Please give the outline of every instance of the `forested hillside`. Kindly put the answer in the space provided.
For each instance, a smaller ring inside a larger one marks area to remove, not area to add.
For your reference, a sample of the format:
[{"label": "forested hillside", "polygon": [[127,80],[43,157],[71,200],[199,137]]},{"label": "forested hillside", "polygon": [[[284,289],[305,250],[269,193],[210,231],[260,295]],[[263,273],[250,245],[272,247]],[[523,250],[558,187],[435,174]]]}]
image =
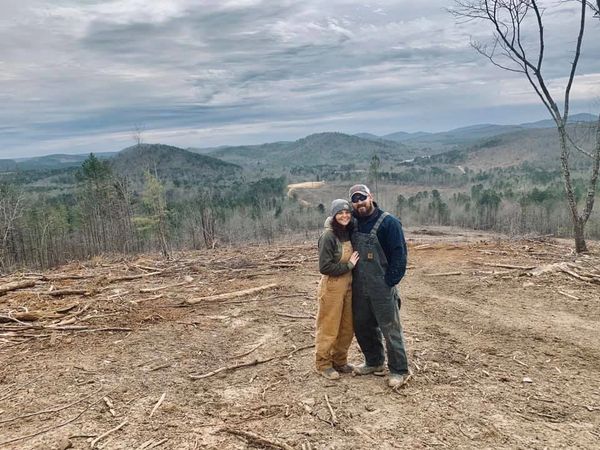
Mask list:
[{"label": "forested hillside", "polygon": [[372,140],[340,133],[320,133],[311,135],[293,142],[286,142],[274,143],[252,146],[225,147],[214,150],[210,154],[220,159],[249,167],[260,167],[273,168],[317,166],[339,166],[342,162],[366,165],[373,154],[377,154],[389,161],[401,161],[423,155],[418,149],[408,147],[403,144],[384,140]]},{"label": "forested hillside", "polygon": [[134,183],[142,182],[147,171],[162,180],[168,180],[176,184],[182,184],[189,186],[196,185],[199,179],[212,184],[220,181],[227,182],[239,178],[242,167],[209,156],[197,154],[183,149],[171,146],[158,144],[141,144],[124,149],[109,161],[114,172]]},{"label": "forested hillside", "polygon": [[136,148],[128,148],[111,160],[101,160],[92,154],[77,168],[7,172],[0,177],[0,271],[22,267],[48,267],[73,259],[83,259],[106,252],[133,253],[158,249],[167,257],[176,249],[212,247],[220,243],[239,240],[271,239],[276,231],[275,217],[282,217],[285,201],[285,177],[246,177],[241,167],[206,156],[167,146],[140,145]]}]

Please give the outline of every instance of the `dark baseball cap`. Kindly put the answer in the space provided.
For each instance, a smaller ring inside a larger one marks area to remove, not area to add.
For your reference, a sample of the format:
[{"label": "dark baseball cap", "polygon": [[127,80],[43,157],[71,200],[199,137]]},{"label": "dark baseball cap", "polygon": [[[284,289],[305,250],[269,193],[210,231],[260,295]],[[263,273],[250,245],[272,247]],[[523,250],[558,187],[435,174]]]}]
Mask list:
[{"label": "dark baseball cap", "polygon": [[356,184],[351,187],[349,191],[349,196],[351,199],[353,195],[357,193],[364,194],[362,195],[368,196],[371,194],[370,190],[366,185],[362,184]]}]

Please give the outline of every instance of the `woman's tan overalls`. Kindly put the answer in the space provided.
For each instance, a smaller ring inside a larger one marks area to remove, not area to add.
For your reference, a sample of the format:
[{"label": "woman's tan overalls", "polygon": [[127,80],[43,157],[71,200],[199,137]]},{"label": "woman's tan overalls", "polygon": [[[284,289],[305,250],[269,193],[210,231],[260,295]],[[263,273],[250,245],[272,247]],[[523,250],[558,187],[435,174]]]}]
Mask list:
[{"label": "woman's tan overalls", "polygon": [[[352,270],[338,276],[322,275],[318,290],[318,309],[316,329],[316,370],[321,371],[331,367],[341,367],[347,364],[347,353],[353,337],[352,312]],[[343,251],[339,262],[344,263],[348,262],[353,251],[351,241],[342,242]]]}]

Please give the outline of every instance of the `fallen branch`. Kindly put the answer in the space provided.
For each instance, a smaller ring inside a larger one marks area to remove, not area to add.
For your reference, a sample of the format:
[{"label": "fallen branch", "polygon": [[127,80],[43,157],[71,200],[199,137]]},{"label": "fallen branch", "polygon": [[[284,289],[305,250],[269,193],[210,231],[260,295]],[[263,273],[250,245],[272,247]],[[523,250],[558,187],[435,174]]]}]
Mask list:
[{"label": "fallen branch", "polygon": [[6,400],[7,399],[11,397],[17,392],[24,389],[24,388],[28,386],[34,382],[40,379],[44,375],[40,375],[40,376],[30,379],[26,382],[20,386],[13,387],[5,389],[5,390],[0,393],[0,401]]},{"label": "fallen branch", "polygon": [[163,439],[156,441],[153,439],[151,439],[145,442],[139,446],[136,450],[149,450],[153,448],[155,448],[167,442],[169,438],[163,438]]},{"label": "fallen branch", "polygon": [[84,409],[74,417],[63,422],[57,425],[49,427],[45,429],[26,435],[21,436],[0,442],[0,446],[1,446],[15,442],[28,439],[62,427],[67,425],[77,420],[97,402],[97,401],[90,404]]},{"label": "fallen branch", "polygon": [[116,417],[116,414],[114,408],[114,404],[110,398],[106,396],[102,398],[107,407],[110,413],[113,417]]},{"label": "fallen branch", "polygon": [[12,322],[21,323],[21,324],[25,321],[33,321],[38,320],[39,316],[29,313],[17,313],[12,316],[6,315],[0,315],[0,323]]},{"label": "fallen branch", "polygon": [[357,427],[355,427],[354,430],[355,431],[362,436],[365,437],[372,442],[375,443],[379,444],[379,441],[378,441],[371,436],[369,434]]},{"label": "fallen branch", "polygon": [[283,313],[274,313],[278,316],[290,318],[303,319],[315,319],[315,316],[313,315],[298,315]]},{"label": "fallen branch", "polygon": [[150,416],[151,418],[154,414],[156,412],[163,402],[166,396],[166,392],[164,392],[161,396],[157,403],[155,405],[150,414]]},{"label": "fallen branch", "polygon": [[162,269],[154,267],[149,266],[137,265],[136,263],[135,267],[140,269],[142,270],[146,270],[152,272],[161,272],[162,270]]},{"label": "fallen branch", "polygon": [[63,307],[59,308],[54,311],[57,313],[64,313],[68,312],[78,306],[79,306],[79,303],[72,303],[74,304],[67,305]]},{"label": "fallen branch", "polygon": [[250,362],[244,363],[240,363],[228,366],[222,367],[213,371],[200,375],[190,375],[190,379],[203,379],[217,374],[221,372],[233,370],[240,368],[258,365],[259,364],[273,360],[276,357],[272,357],[267,359],[261,360],[255,360]]},{"label": "fallen branch", "polygon": [[113,433],[117,431],[127,424],[129,420],[126,420],[120,424],[116,427],[109,430],[104,433],[103,433],[93,440],[90,444],[90,448],[94,448],[97,443],[102,439]]},{"label": "fallen branch", "polygon": [[238,291],[215,295],[193,299],[189,299],[184,303],[191,305],[206,301],[224,300],[229,299],[237,298],[253,294],[278,287],[278,285],[274,283],[244,290]]},{"label": "fallen branch", "polygon": [[416,246],[412,248],[412,250],[416,250],[427,249],[432,247],[432,244],[423,244]]},{"label": "fallen branch", "polygon": [[297,352],[306,349],[314,347],[314,343],[306,346],[298,348],[294,350],[290,353],[281,355],[277,355],[264,359],[257,359],[250,362],[234,364],[235,365],[226,366],[204,374],[198,375],[191,374],[190,377],[192,379],[204,379],[222,372],[235,370],[240,368],[254,366],[271,361],[275,359],[279,359],[287,357],[290,357]]},{"label": "fallen branch", "polygon": [[51,281],[70,280],[87,279],[95,277],[92,275],[76,275],[72,274],[74,275],[42,275],[41,274],[40,279],[44,281]]},{"label": "fallen branch", "polygon": [[18,281],[5,284],[0,286],[0,296],[4,296],[7,292],[16,290],[35,286],[36,282],[33,280],[28,280],[24,281]]},{"label": "fallen branch", "polygon": [[338,423],[337,418],[329,401],[327,394],[325,394],[325,400],[331,416],[331,425],[334,426]]},{"label": "fallen branch", "polygon": [[474,440],[475,438],[475,436],[473,436],[467,433],[461,428],[460,424],[457,424],[457,426],[459,430],[463,435],[471,440]]},{"label": "fallen branch", "polygon": [[84,289],[62,289],[60,290],[55,290],[44,292],[44,294],[56,297],[70,295],[79,295],[90,296],[95,294],[94,290]]},{"label": "fallen branch", "polygon": [[251,349],[241,354],[234,355],[232,358],[238,358],[249,355],[251,353],[263,345],[264,345],[264,342],[261,342],[259,343],[251,348]]},{"label": "fallen branch", "polygon": [[462,272],[456,271],[458,272],[450,272],[438,273],[424,274],[424,276],[432,277],[443,276],[453,276],[462,275]]},{"label": "fallen branch", "polygon": [[141,293],[150,293],[154,292],[182,286],[189,284],[190,283],[186,281],[178,283],[169,285],[168,285],[150,288],[143,288],[139,289],[140,294]]},{"label": "fallen branch", "polygon": [[0,326],[0,330],[5,331],[18,331],[34,329],[37,330],[65,331],[72,331],[95,332],[130,332],[133,330],[130,328],[109,327],[101,328],[91,328],[84,326],[66,325],[68,326],[57,326],[49,325],[51,326],[33,325],[26,325],[24,326]]},{"label": "fallen branch", "polygon": [[8,423],[14,421],[36,416],[48,413],[55,413],[66,409],[80,403],[97,394],[103,389],[101,388],[93,393],[83,397],[73,402],[68,404],[61,407],[52,408],[39,411],[32,413],[28,413],[23,415],[1,420],[0,419],[0,424]]},{"label": "fallen branch", "polygon": [[557,291],[557,292],[569,298],[576,300],[581,300],[580,298],[573,295],[560,290]]},{"label": "fallen branch", "polygon": [[563,265],[559,265],[558,268],[563,272],[573,277],[582,281],[597,283],[600,283],[600,280],[595,278],[582,276],[571,270],[570,270]]},{"label": "fallen branch", "polygon": [[[120,313],[113,313],[94,315],[89,315],[80,319],[81,322],[91,320],[95,320],[101,318],[111,317],[123,314],[119,312]],[[61,322],[61,323],[57,325],[62,325],[65,323]],[[75,318],[72,319],[75,321]]]},{"label": "fallen branch", "polygon": [[524,270],[531,270],[536,268],[538,266],[522,266],[506,264],[492,263],[479,262],[476,264],[491,267],[495,267],[511,269]]},{"label": "fallen branch", "polygon": [[128,281],[152,276],[161,274],[164,272],[162,271],[154,271],[156,272],[145,273],[143,274],[131,275],[116,277],[107,279],[105,282],[109,284],[122,281]]},{"label": "fallen branch", "polygon": [[65,331],[69,331],[96,332],[129,332],[134,331],[130,328],[112,327],[96,328],[78,327],[80,328],[74,327],[73,326],[70,330],[66,328],[68,327],[63,327],[64,332]]},{"label": "fallen branch", "polygon": [[519,364],[525,367],[530,367],[525,363],[516,358],[516,354],[512,359]]},{"label": "fallen branch", "polygon": [[147,301],[156,300],[161,298],[164,297],[164,294],[159,294],[154,296],[132,301],[133,304],[139,305],[139,304]]},{"label": "fallen branch", "polygon": [[223,427],[218,431],[223,431],[231,434],[243,437],[256,444],[282,450],[294,450],[293,447],[283,442],[273,439],[269,439],[250,432],[245,431],[241,430],[237,430],[229,427]]},{"label": "fallen branch", "polygon": [[162,364],[151,368],[147,370],[147,372],[151,372],[160,370],[165,368],[169,368],[172,367],[173,364],[169,362],[169,363]]}]

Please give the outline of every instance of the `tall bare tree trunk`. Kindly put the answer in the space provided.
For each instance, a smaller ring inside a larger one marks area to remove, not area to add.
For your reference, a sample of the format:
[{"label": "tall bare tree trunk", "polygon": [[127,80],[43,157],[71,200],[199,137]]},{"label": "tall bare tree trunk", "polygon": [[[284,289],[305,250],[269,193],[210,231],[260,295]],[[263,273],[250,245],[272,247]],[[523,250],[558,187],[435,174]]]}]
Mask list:
[{"label": "tall bare tree trunk", "polygon": [[[600,165],[600,117],[596,125],[596,137],[595,148],[591,151],[582,148],[573,140],[568,127],[570,96],[581,52],[585,28],[587,9],[591,8],[596,17],[600,17],[600,0],[597,9],[594,4],[586,0],[572,0],[580,5],[579,26],[571,60],[565,62],[564,67],[569,70],[566,86],[557,90],[564,98],[561,110],[542,71],[546,42],[542,0],[454,0],[456,7],[450,11],[458,18],[470,20],[477,19],[491,24],[492,46],[472,41],[472,46],[495,65],[501,69],[523,74],[550,114],[556,125],[559,136],[561,168],[570,216],[572,221],[576,253],[587,252],[587,247],[584,235],[585,227],[593,209]],[[574,192],[569,161],[571,150],[579,152],[591,160],[591,167],[585,204],[580,215]],[[528,27],[532,32],[526,33]]]},{"label": "tall bare tree trunk", "polygon": [[587,247],[584,235],[585,221],[579,216],[577,202],[573,188],[569,163],[569,149],[567,139],[567,132],[563,123],[558,129],[561,151],[561,155],[560,159],[566,198],[569,209],[572,222],[576,253],[587,252]]}]

